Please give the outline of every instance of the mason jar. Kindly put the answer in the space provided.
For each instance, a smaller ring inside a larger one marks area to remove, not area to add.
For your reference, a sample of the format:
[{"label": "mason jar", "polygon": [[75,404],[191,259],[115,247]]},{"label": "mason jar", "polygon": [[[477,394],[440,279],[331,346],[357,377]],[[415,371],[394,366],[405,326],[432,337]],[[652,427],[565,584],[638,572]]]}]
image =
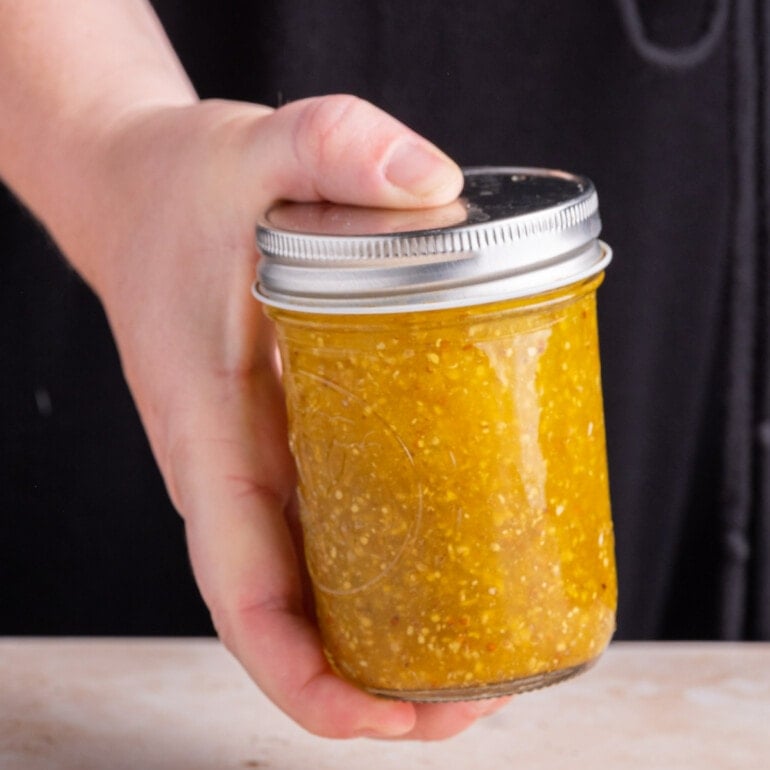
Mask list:
[{"label": "mason jar", "polygon": [[339,674],[372,693],[415,701],[450,701],[515,693],[555,683],[589,667],[608,644],[615,627],[616,581],[605,445],[595,300],[611,251],[601,240],[597,195],[589,179],[557,171],[520,168],[467,168],[462,198],[446,207],[416,211],[385,211],[324,204],[281,203],[266,214],[257,234],[262,257],[255,292],[275,323],[281,356],[307,566],[313,585],[318,620],[328,661]]}]

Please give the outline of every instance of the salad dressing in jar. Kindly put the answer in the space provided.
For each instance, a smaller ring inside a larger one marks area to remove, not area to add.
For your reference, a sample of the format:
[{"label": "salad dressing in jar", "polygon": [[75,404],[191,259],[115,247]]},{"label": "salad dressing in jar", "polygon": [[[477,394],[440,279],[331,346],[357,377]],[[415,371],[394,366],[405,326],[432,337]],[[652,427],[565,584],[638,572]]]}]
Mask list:
[{"label": "salad dressing in jar", "polygon": [[277,326],[307,561],[326,655],[339,674],[373,693],[410,700],[441,701],[503,695],[553,684],[590,666],[609,642],[615,624],[616,583],[604,436],[595,299],[611,250],[597,239],[600,226],[596,194],[589,180],[561,172],[512,168],[466,169],[464,194],[456,204],[425,211],[382,211],[324,204],[281,204],[268,212],[257,236],[262,258],[256,292]]}]

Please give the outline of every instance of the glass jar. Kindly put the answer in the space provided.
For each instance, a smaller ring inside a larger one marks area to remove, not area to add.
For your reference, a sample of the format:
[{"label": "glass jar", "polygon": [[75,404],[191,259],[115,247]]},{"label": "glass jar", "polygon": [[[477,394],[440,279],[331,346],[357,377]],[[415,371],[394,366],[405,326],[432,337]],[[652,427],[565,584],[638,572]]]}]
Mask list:
[{"label": "glass jar", "polygon": [[464,194],[457,204],[424,212],[384,212],[318,204],[282,204],[268,213],[258,235],[263,257],[257,291],[278,331],[308,570],[314,587],[318,619],[328,659],[341,675],[374,693],[410,700],[440,701],[502,695],[552,684],[587,668],[608,644],[615,626],[616,587],[594,299],[611,251],[597,239],[599,227],[597,196],[589,180],[564,173],[529,169],[467,169]]}]

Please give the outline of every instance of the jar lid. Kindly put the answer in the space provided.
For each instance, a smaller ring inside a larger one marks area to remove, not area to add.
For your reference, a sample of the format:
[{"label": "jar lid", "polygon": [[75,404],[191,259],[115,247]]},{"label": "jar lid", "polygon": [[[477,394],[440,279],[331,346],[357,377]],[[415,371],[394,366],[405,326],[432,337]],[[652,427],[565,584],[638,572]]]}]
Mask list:
[{"label": "jar lid", "polygon": [[507,167],[481,167],[464,169],[465,184],[460,199],[448,205],[430,209],[408,210],[375,209],[324,203],[280,203],[268,211],[257,229],[257,245],[262,255],[254,295],[265,304],[291,310],[337,314],[388,313],[473,305],[535,295],[583,280],[603,270],[611,260],[611,249],[597,239],[601,228],[596,190],[589,179],[555,170]]}]

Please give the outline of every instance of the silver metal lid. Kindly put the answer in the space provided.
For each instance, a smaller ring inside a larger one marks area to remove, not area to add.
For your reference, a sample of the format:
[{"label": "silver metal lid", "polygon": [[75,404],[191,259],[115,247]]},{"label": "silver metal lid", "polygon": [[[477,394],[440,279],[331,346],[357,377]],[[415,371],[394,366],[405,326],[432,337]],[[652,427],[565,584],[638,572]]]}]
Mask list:
[{"label": "silver metal lid", "polygon": [[292,310],[340,314],[384,313],[466,306],[534,295],[586,279],[604,269],[611,260],[611,249],[597,239],[601,228],[596,191],[589,179],[559,171],[509,167],[465,168],[465,185],[461,197],[454,203],[438,208],[406,211],[362,208],[325,203],[282,203],[269,210],[257,230],[257,245],[262,255],[254,295],[266,304]]}]

